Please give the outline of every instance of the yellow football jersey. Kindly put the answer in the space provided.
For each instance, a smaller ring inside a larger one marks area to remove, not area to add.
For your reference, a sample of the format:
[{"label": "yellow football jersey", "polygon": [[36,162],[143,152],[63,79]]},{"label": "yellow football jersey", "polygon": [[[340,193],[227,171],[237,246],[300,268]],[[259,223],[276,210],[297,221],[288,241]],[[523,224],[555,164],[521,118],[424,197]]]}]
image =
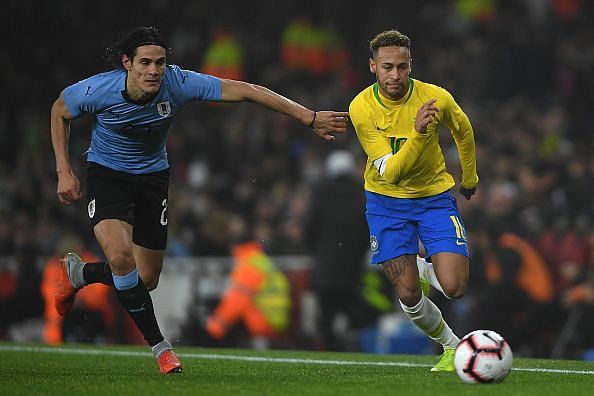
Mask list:
[{"label": "yellow football jersey", "polygon": [[[368,157],[364,176],[366,190],[388,196],[400,198],[415,198],[431,196],[444,192],[455,185],[454,179],[446,170],[445,161],[438,140],[438,124],[443,123],[450,129],[458,149],[462,172],[462,187],[474,188],[478,182],[476,166],[474,134],[468,118],[449,92],[438,86],[409,78],[409,89],[406,95],[398,101],[392,101],[381,94],[377,83],[366,88],[354,98],[349,107],[350,116],[361,145]],[[435,105],[439,110],[434,120],[427,127],[428,134],[420,134],[414,128],[414,121],[418,110],[425,102],[437,98]],[[392,166],[390,171],[381,175],[374,165],[374,161],[390,153],[395,155],[390,160],[396,167]]]}]

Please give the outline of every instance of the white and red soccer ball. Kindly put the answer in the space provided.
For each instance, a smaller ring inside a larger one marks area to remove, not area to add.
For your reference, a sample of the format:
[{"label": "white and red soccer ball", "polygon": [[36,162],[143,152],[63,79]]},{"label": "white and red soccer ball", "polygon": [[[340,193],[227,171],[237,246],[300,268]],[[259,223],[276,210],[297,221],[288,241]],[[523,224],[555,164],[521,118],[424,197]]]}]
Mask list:
[{"label": "white and red soccer ball", "polygon": [[513,355],[511,349],[505,339],[496,332],[489,330],[475,330],[463,337],[456,349],[454,360],[456,371],[461,380],[469,384],[480,383],[495,383],[503,381],[509,373],[512,367]]}]

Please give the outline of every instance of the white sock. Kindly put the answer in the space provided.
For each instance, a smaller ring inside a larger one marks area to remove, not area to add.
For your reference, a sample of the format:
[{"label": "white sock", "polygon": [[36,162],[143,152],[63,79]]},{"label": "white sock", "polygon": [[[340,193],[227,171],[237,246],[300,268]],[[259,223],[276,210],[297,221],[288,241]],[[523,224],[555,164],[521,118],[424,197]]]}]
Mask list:
[{"label": "white sock", "polygon": [[442,287],[437,278],[432,263],[427,262],[424,258],[417,256],[417,265],[420,277],[426,278],[432,286],[441,292],[445,296],[449,298],[444,292]]},{"label": "white sock", "polygon": [[437,306],[429,299],[422,294],[420,302],[412,307],[405,306],[400,300],[400,304],[404,312],[415,325],[424,332],[432,339],[445,347],[454,347],[459,343],[459,339],[453,332],[444,320],[441,312]]},{"label": "white sock", "polygon": [[168,350],[172,350],[173,349],[171,344],[165,339],[164,340],[153,346],[152,349],[153,355],[158,359],[160,355],[164,352]]}]

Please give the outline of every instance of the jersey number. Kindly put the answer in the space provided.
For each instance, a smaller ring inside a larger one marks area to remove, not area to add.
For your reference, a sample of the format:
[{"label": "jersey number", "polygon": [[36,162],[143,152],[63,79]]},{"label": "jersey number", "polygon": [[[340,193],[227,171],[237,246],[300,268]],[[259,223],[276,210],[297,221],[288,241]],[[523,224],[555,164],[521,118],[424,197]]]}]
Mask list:
[{"label": "jersey number", "polygon": [[450,218],[453,223],[456,233],[457,238],[462,240],[465,241],[466,239],[466,232],[464,227],[462,223],[458,217],[456,216],[450,216]]},{"label": "jersey number", "polygon": [[391,137],[390,140],[390,142],[393,154],[396,154],[400,149],[405,142],[406,142],[407,138],[397,138]]},{"label": "jersey number", "polygon": [[162,202],[163,209],[161,213],[160,221],[161,225],[165,226],[168,222],[167,215],[167,208],[168,204],[167,199],[164,199]]}]

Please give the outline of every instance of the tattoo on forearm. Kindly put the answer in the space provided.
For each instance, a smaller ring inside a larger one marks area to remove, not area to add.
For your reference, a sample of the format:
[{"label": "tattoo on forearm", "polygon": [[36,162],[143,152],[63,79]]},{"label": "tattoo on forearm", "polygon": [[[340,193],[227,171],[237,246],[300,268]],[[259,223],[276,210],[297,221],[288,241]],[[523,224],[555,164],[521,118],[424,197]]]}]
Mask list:
[{"label": "tattoo on forearm", "polygon": [[388,279],[392,282],[403,277],[405,273],[405,271],[407,264],[407,260],[406,256],[402,256],[385,261],[382,265],[385,273]]}]

